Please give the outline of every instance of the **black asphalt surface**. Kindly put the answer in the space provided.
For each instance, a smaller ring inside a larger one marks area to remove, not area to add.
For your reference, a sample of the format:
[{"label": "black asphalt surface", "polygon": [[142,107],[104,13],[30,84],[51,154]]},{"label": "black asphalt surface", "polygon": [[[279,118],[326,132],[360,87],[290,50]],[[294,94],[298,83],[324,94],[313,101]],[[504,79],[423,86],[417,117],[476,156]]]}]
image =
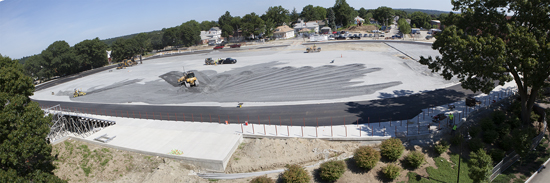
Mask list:
[{"label": "black asphalt surface", "polygon": [[170,106],[148,105],[113,104],[105,104],[70,102],[46,101],[36,100],[42,107],[53,106],[59,104],[65,109],[87,113],[123,117],[163,120],[168,120],[206,122],[222,123],[226,121],[233,123],[243,123],[245,120],[255,124],[275,124],[304,126],[331,125],[337,125],[359,123],[369,123],[404,120],[411,119],[421,113],[423,109],[462,100],[474,92],[460,88],[460,84],[447,88],[423,93],[369,101],[337,103],[298,105],[251,107],[247,107],[245,102],[242,108],[238,108],[236,102],[234,107],[200,106]]},{"label": "black asphalt surface", "polygon": [[[276,124],[300,126],[316,126],[371,123],[389,121],[397,121],[411,119],[421,113],[423,109],[463,100],[469,95],[474,94],[472,91],[463,89],[459,84],[447,88],[410,95],[410,91],[397,91],[391,96],[380,96],[384,99],[365,101],[336,103],[280,106],[247,107],[246,103],[239,109],[236,102],[234,107],[198,106],[172,106],[150,105],[112,104],[69,102],[34,100],[44,107],[48,107],[60,104],[65,109],[73,111],[110,116],[163,120],[187,121],[221,123],[227,122],[232,123],[242,123],[246,121],[256,124]],[[37,91],[53,86],[113,68],[116,66],[110,66],[89,71],[73,76],[56,80],[36,87]]]}]

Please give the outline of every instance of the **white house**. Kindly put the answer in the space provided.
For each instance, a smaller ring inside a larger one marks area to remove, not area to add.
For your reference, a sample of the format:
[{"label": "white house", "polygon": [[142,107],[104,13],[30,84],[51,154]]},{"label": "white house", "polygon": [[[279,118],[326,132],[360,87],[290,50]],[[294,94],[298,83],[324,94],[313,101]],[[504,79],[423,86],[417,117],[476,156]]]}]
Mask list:
[{"label": "white house", "polygon": [[364,19],[358,16],[354,18],[354,20],[355,24],[359,24],[359,22],[363,23],[366,21]]},{"label": "white house", "polygon": [[316,21],[304,22],[302,21],[304,20],[300,20],[300,22],[294,24],[294,28],[295,32],[298,32],[303,29],[306,28],[310,30],[314,30],[315,33],[318,33],[319,31],[319,25]]},{"label": "white house", "polygon": [[273,34],[274,37],[277,38],[282,39],[286,39],[295,37],[294,31],[295,30],[286,25],[284,25],[276,28]]},{"label": "white house", "polygon": [[201,31],[200,34],[202,44],[206,44],[207,43],[210,45],[221,43],[224,40],[222,39],[221,38],[221,34],[222,32],[220,28],[216,27],[213,27],[207,31]]}]

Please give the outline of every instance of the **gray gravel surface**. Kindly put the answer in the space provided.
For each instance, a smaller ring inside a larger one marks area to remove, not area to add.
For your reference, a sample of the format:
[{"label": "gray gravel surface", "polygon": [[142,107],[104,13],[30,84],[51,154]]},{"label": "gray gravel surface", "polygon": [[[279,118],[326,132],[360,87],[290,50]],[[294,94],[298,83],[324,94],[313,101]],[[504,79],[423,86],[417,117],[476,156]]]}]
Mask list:
[{"label": "gray gravel surface", "polygon": [[[351,82],[352,79],[382,70],[382,68],[368,68],[363,64],[352,64],[341,66],[326,65],[319,67],[275,67],[282,64],[277,62],[269,62],[250,66],[243,67],[220,73],[213,71],[193,71],[200,82],[199,86],[186,88],[178,85],[177,80],[183,73],[179,71],[172,71],[161,75],[159,80],[138,84],[138,79],[115,83],[106,87],[89,89],[88,95],[72,99],[77,101],[109,103],[144,102],[155,104],[167,104],[187,102],[268,102],[334,99],[375,93],[378,90],[402,84],[402,82],[398,81],[356,86],[351,86],[361,82]],[[57,93],[62,95],[67,93]]]}]

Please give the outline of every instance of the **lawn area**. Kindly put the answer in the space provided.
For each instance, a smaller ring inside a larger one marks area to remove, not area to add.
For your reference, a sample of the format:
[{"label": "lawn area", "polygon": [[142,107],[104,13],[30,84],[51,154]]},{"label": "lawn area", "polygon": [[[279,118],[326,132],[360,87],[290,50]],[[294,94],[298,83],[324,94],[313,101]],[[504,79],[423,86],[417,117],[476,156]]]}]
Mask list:
[{"label": "lawn area", "polygon": [[[431,167],[427,167],[426,169],[430,177],[423,177],[413,172],[409,172],[407,176],[409,177],[408,182],[411,183],[424,183],[439,182],[437,183],[444,182],[457,182],[458,166],[458,154],[451,154],[450,156],[451,162],[441,157],[434,158],[435,163],[438,168]],[[464,182],[469,183],[474,181],[468,177],[469,167],[462,157],[460,168],[461,169],[460,176],[460,182]]]}]

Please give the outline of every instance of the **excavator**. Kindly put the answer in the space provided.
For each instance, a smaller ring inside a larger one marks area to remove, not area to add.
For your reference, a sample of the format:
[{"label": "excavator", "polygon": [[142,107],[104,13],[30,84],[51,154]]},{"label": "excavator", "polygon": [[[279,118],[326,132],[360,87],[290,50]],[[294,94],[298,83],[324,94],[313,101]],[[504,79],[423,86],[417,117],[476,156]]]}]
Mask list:
[{"label": "excavator", "polygon": [[75,98],[79,96],[83,96],[87,94],[86,93],[76,89],[74,89],[74,92],[73,97]]},{"label": "excavator", "polygon": [[321,50],[321,48],[320,47],[316,47],[315,43],[313,47],[309,47],[306,49],[307,53],[316,52],[320,52]]},{"label": "excavator", "polygon": [[199,84],[199,82],[195,75],[192,71],[187,71],[186,73],[184,69],[183,75],[182,77],[178,79],[178,83],[187,87],[191,87],[192,86],[197,87]]}]

